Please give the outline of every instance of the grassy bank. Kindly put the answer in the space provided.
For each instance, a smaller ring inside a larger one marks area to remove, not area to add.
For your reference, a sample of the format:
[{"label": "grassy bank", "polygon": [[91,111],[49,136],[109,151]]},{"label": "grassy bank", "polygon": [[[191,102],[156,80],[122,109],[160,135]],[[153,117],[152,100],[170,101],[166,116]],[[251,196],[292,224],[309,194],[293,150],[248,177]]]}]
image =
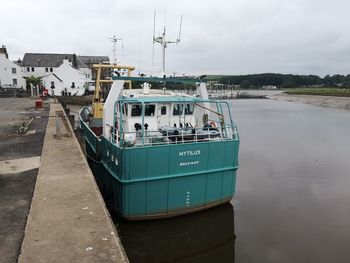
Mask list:
[{"label": "grassy bank", "polygon": [[296,88],[294,89],[290,89],[285,91],[284,93],[291,95],[312,95],[329,96],[348,97],[350,97],[350,89],[338,88]]}]

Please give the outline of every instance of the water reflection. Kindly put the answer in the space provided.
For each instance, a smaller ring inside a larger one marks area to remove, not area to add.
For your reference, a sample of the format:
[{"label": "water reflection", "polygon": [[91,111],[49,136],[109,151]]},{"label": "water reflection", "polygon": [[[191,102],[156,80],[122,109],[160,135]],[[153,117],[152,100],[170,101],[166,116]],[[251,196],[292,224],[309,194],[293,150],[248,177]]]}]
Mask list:
[{"label": "water reflection", "polygon": [[234,262],[235,253],[234,212],[232,205],[229,203],[218,207],[200,212],[168,219],[137,222],[129,222],[122,219],[115,215],[111,215],[117,227],[121,240],[131,263],[143,262]]}]

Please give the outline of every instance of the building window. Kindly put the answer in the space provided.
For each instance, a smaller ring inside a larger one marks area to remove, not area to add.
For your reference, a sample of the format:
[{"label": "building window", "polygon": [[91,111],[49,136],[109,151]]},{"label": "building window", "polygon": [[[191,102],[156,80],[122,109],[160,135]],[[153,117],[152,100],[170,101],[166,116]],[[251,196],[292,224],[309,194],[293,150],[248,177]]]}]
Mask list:
[{"label": "building window", "polygon": [[16,68],[12,68],[12,73],[15,74],[17,73]]},{"label": "building window", "polygon": [[50,68],[50,72],[53,72],[53,68]]},{"label": "building window", "polygon": [[55,87],[54,81],[52,81],[51,84],[51,89],[54,89]]},{"label": "building window", "polygon": [[45,72],[48,72],[48,68],[45,68]]},{"label": "building window", "polygon": [[28,66],[27,68],[27,72],[30,72],[30,68]]},{"label": "building window", "polygon": [[34,67],[31,67],[31,71],[34,72]]},{"label": "building window", "polygon": [[17,85],[17,79],[13,79],[13,85]]}]

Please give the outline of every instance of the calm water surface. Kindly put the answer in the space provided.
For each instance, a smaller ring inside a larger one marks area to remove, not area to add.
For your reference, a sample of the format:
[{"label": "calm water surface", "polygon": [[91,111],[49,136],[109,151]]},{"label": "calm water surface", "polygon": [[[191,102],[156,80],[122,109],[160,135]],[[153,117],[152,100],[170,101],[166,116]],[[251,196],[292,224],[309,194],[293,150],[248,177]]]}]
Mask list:
[{"label": "calm water surface", "polygon": [[214,209],[166,220],[133,223],[114,218],[124,246],[131,262],[288,262],[350,262],[350,112],[321,108],[303,104],[265,100],[238,100],[233,102],[232,112],[238,125],[241,138],[240,165],[235,196],[231,203]]}]

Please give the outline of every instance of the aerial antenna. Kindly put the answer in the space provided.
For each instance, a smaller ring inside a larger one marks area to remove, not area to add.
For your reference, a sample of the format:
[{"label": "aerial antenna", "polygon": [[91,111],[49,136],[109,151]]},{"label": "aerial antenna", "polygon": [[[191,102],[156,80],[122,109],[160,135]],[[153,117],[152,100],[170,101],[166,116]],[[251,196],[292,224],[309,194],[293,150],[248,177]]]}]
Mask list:
[{"label": "aerial antenna", "polygon": [[122,53],[123,61],[125,61],[125,54],[124,43],[123,39],[121,39],[122,49]]},{"label": "aerial antenna", "polygon": [[[113,63],[117,64],[118,63],[117,58],[117,42],[123,40],[122,38],[118,38],[114,35],[112,38],[108,38],[113,44]],[[122,49],[124,53],[124,46],[122,41],[122,48]]]},{"label": "aerial antenna", "polygon": [[155,27],[156,15],[156,11],[154,11],[153,31],[153,39],[152,54],[152,66],[154,66],[154,52],[155,36]]},{"label": "aerial antenna", "polygon": [[181,42],[180,41],[181,36],[182,24],[183,15],[181,15],[180,22],[179,31],[178,40],[177,38],[177,43]]},{"label": "aerial antenna", "polygon": [[172,43],[179,44],[180,42],[181,33],[182,25],[182,14],[181,16],[180,23],[178,39],[177,37],[176,41],[172,41],[166,40],[166,26],[164,25],[163,33],[160,36],[156,37],[155,36],[155,27],[156,13],[154,10],[154,18],[153,37],[153,61],[154,59],[154,43],[159,43],[162,47],[162,77],[166,76],[165,75],[165,49]]},{"label": "aerial antenna", "polygon": [[141,73],[141,57],[140,59],[141,55],[141,33],[139,33],[138,46],[138,73],[139,77]]}]

